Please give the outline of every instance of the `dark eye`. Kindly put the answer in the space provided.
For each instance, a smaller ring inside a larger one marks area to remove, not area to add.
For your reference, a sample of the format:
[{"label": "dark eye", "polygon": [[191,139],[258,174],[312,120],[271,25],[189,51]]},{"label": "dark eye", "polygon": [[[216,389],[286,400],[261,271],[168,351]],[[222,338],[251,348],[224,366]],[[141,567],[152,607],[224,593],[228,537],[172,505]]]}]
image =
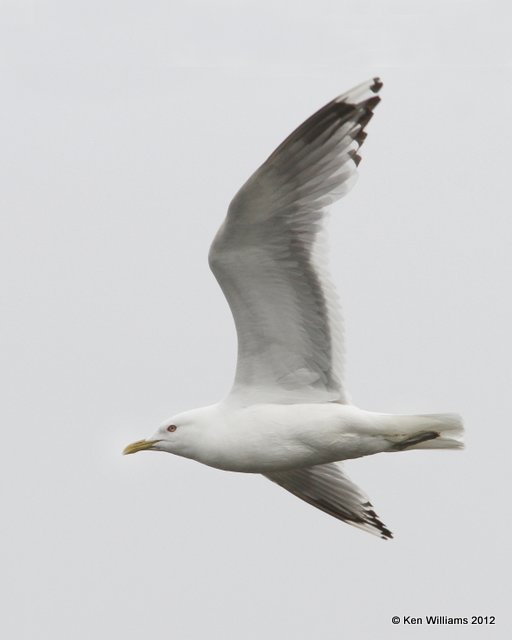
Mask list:
[{"label": "dark eye", "polygon": [[176,425],[171,425],[167,427],[167,431],[169,432],[173,432],[176,431],[177,428]]}]

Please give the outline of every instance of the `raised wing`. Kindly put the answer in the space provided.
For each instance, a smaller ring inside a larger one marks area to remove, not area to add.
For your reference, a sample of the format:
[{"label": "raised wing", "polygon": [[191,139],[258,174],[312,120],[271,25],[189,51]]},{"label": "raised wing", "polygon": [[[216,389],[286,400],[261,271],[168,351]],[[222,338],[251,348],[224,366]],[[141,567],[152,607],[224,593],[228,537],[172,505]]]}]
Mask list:
[{"label": "raised wing", "polygon": [[385,539],[393,538],[392,532],[381,522],[368,499],[360,489],[344,474],[336,463],[330,463],[304,468],[300,468],[267,474],[266,477],[306,502],[336,518]]},{"label": "raised wing", "polygon": [[210,265],[230,305],[238,334],[238,361],[232,394],[251,402],[349,402],[342,386],[342,328],[333,287],[327,278],[324,264],[325,248],[321,241],[326,206],[344,195],[353,185],[360,158],[356,153],[366,137],[365,129],[380,98],[376,95],[382,86],[380,79],[374,78],[330,102],[298,127],[272,154],[244,185],[231,202],[226,219],[217,234],[210,250]]}]

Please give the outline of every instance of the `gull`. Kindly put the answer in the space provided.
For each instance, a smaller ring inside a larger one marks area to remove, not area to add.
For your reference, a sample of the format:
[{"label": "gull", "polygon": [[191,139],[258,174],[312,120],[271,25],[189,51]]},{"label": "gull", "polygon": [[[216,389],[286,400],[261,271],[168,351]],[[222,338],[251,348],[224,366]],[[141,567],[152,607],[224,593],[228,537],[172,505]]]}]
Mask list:
[{"label": "gull", "polygon": [[381,79],[374,78],[333,99],[292,132],[244,184],[232,200],[225,219],[211,245],[208,261],[231,309],[239,339],[235,381],[227,397],[216,404],[182,412],[163,422],[154,435],[127,446],[122,453],[129,454],[144,450],[161,451],[176,454],[222,470],[260,474],[327,514],[386,539],[394,537],[374,511],[366,495],[350,480],[338,462],[379,453],[427,449],[461,449],[462,419],[456,414],[398,415],[366,411],[352,404],[342,382],[342,328],[336,295],[327,273],[324,226],[328,205],[345,195],[354,184],[360,159],[358,152],[366,137],[366,128],[380,99]]}]

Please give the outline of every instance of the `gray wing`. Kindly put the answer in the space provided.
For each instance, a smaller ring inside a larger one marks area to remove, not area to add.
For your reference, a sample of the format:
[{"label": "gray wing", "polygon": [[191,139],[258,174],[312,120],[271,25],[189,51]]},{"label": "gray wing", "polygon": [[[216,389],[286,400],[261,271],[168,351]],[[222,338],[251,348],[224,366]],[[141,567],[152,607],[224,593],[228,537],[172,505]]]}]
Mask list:
[{"label": "gray wing", "polygon": [[297,128],[250,178],[232,200],[225,220],[218,232],[210,249],[210,265],[230,305],[238,334],[238,357],[235,381],[232,393],[250,402],[348,402],[342,386],[342,328],[334,290],[328,279],[324,262],[326,251],[321,239],[326,206],[343,196],[352,187],[360,159],[357,153],[366,136],[365,129],[380,98],[376,95],[383,84],[375,78],[332,100]]},{"label": "gray wing", "polygon": [[368,499],[360,489],[344,474],[336,463],[330,463],[304,468],[300,468],[267,474],[266,477],[301,499],[334,517],[385,539],[393,538],[392,532],[381,522]]}]

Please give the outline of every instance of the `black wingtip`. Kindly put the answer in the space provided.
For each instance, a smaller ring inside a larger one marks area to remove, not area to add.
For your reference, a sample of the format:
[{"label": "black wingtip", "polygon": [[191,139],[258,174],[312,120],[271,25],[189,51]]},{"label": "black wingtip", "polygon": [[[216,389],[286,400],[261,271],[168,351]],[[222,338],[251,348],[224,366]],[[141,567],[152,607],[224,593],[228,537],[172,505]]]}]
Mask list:
[{"label": "black wingtip", "polygon": [[363,130],[360,130],[354,138],[354,141],[360,146],[362,145],[368,134]]},{"label": "black wingtip", "polygon": [[[317,138],[322,138],[321,145],[343,126],[348,124],[352,126],[351,130],[347,131],[347,135],[355,139],[359,149],[366,135],[363,131],[373,116],[374,110],[381,99],[377,94],[383,85],[379,77],[374,77],[349,91],[337,97],[313,114],[291,133],[275,150],[268,158],[267,162],[274,162],[286,149],[299,140],[307,146],[312,144]],[[357,155],[352,158],[357,166],[360,161],[361,157]]]},{"label": "black wingtip", "polygon": [[361,130],[365,128],[373,117],[374,113],[373,108],[377,105],[373,104],[371,109],[365,109],[362,116],[358,118],[357,122]]},{"label": "black wingtip", "polygon": [[383,83],[379,77],[374,77],[373,79],[373,83],[370,88],[374,93],[378,93],[383,86]]},{"label": "black wingtip", "polygon": [[365,108],[372,110],[380,103],[381,99],[379,96],[375,96],[366,100],[364,103]]},{"label": "black wingtip", "polygon": [[356,167],[359,166],[359,165],[361,161],[361,156],[357,154],[356,150],[349,152],[349,155],[352,159],[356,166]]},{"label": "black wingtip", "polygon": [[381,539],[387,540],[389,539],[393,539],[393,534],[384,524],[373,509],[373,506],[369,501],[363,504],[365,512],[366,518],[366,522],[379,531]]}]

